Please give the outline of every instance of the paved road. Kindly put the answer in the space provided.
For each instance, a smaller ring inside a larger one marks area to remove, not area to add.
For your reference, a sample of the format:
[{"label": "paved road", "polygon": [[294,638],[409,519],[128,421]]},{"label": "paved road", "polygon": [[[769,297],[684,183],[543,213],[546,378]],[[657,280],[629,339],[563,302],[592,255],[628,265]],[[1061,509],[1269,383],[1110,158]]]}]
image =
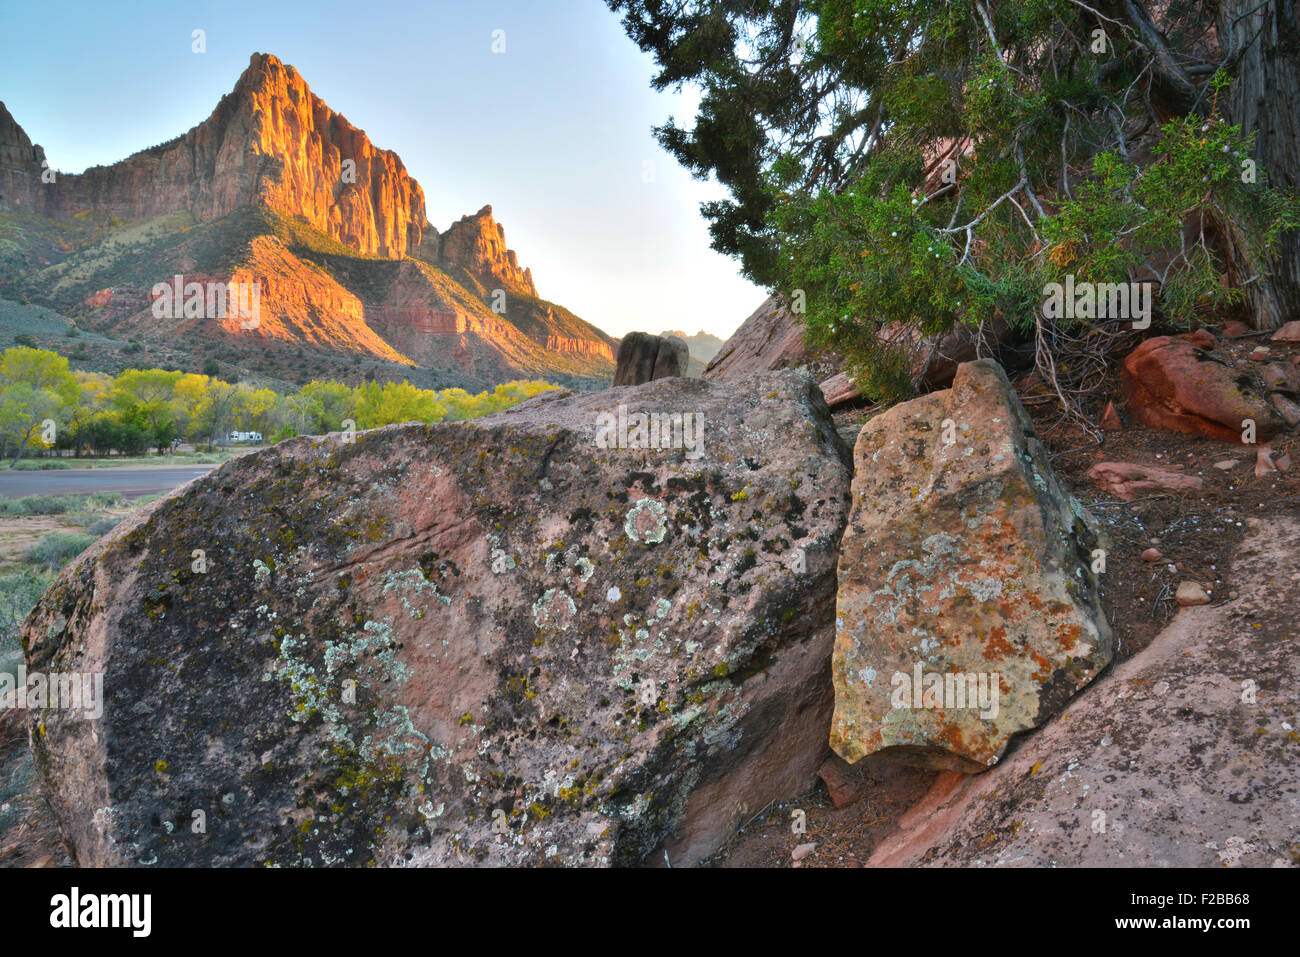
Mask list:
[{"label": "paved road", "polygon": [[86,495],[96,492],[115,492],[130,498],[168,491],[185,482],[210,472],[217,465],[191,465],[193,466],[134,467],[54,470],[10,471],[0,472],[0,497],[21,497],[29,495]]}]

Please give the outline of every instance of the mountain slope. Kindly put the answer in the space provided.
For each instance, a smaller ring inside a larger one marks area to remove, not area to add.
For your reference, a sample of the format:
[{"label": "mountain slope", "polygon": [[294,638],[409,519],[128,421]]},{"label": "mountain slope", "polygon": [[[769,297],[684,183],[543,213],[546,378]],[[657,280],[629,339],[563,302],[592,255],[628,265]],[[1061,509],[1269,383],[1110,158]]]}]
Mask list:
[{"label": "mountain slope", "polygon": [[[576,385],[598,384],[612,374],[616,341],[562,307],[539,298],[530,269],[522,268],[488,205],[439,234],[425,219],[423,191],[394,153],[374,147],[365,135],[315,96],[295,70],[268,54],[254,54],[248,68],[207,120],[177,138],[112,165],[42,181],[44,155],[0,103],[0,294],[45,304],[99,332],[164,340],[198,357],[220,349],[227,358],[255,357],[291,375],[302,350],[350,355],[391,365],[388,378],[416,365],[470,388],[518,378],[547,378]],[[179,275],[187,282],[257,283],[260,318],[253,329],[233,317],[158,318],[151,308],[153,289]]]}]

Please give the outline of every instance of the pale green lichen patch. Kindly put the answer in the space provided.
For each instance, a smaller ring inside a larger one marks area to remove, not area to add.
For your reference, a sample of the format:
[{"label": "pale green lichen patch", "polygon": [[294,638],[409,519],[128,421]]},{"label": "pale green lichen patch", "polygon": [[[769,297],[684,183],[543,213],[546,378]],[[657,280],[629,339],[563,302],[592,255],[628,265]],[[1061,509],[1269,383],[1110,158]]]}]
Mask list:
[{"label": "pale green lichen patch", "polygon": [[662,543],[666,536],[668,528],[666,508],[661,501],[644,497],[634,504],[627,513],[624,523],[624,531],[628,538],[639,543],[649,545]]}]

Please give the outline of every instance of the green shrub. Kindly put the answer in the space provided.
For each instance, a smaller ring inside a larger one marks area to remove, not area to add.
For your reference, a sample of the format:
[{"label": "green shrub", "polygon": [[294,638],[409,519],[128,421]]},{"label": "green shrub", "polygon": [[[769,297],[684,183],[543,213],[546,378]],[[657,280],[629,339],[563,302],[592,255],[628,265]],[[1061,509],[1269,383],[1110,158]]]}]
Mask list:
[{"label": "green shrub", "polygon": [[55,532],[46,535],[26,551],[26,560],[32,564],[56,572],[97,540],[97,536],[78,533]]},{"label": "green shrub", "polygon": [[118,493],[99,492],[88,496],[52,496],[34,495],[17,498],[0,498],[0,515],[20,516],[29,515],[60,515],[81,510],[88,511],[100,511],[123,504],[127,501]]},{"label": "green shrub", "polygon": [[53,579],[53,574],[24,568],[0,575],[0,670],[13,671],[9,664],[20,659],[21,653],[18,637],[22,622]]},{"label": "green shrub", "polygon": [[121,516],[107,516],[98,519],[88,525],[86,529],[86,534],[97,537],[105,535],[123,521]]}]

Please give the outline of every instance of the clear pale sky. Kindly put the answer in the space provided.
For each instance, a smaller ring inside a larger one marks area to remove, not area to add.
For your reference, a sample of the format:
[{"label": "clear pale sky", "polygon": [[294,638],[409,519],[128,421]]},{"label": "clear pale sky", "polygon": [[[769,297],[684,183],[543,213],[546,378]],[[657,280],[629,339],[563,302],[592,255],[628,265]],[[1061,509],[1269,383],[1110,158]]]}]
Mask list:
[{"label": "clear pale sky", "polygon": [[[718,184],[696,182],[655,142],[650,129],[674,114],[683,123],[694,115],[695,95],[652,92],[653,61],[637,49],[601,0],[476,0],[268,2],[264,0],[73,0],[55,5],[4,1],[0,8],[0,99],[56,169],[72,172],[115,161],[179,135],[204,120],[245,69],[253,51],[272,53],[298,70],[315,94],[365,132],[376,146],[396,151],[425,191],[429,219],[441,232],[461,216],[490,203],[522,265],[531,267],[539,292],[617,337],[633,330],[703,329],[725,339],[766,295],[741,277],[736,262],[713,251],[698,204],[724,194]],[[192,30],[206,30],[206,54],[192,53]],[[505,54],[492,53],[494,30],[505,30]]]}]

